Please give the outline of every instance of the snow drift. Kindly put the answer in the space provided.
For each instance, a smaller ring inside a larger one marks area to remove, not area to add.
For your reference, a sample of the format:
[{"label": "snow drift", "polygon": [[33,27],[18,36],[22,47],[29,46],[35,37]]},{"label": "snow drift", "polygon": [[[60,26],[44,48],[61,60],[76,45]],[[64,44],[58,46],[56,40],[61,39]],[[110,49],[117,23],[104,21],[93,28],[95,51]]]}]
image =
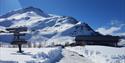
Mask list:
[{"label": "snow drift", "polygon": [[24,52],[25,53],[16,53],[17,49],[18,48],[0,48],[0,63],[53,63],[57,61],[58,61],[61,56],[61,49],[63,48],[59,47],[55,47],[51,48],[23,48]]},{"label": "snow drift", "polygon": [[84,56],[85,57],[92,60],[93,62],[98,63],[125,63],[125,48],[124,47],[122,48],[109,47],[103,46],[84,46],[86,47],[82,46],[78,46],[74,47],[66,47],[68,48],[65,48],[69,50],[77,53]]}]

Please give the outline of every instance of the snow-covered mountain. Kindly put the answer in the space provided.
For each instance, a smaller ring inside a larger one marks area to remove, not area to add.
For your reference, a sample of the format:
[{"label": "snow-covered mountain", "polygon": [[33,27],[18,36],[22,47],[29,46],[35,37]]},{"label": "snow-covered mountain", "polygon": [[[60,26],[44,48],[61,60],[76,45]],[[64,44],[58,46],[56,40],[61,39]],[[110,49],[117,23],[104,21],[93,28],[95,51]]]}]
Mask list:
[{"label": "snow-covered mountain", "polygon": [[[78,35],[96,35],[100,34],[96,32],[86,23],[81,23],[81,22],[76,20],[75,18],[67,16],[61,16],[50,14],[48,14],[37,8],[31,7],[27,7],[29,8],[24,8],[22,9],[9,12],[4,15],[0,16],[0,31],[4,32],[6,28],[11,27],[17,27],[24,26],[28,27],[28,33],[27,31],[28,35],[27,33],[26,38],[29,42],[47,42],[51,43],[51,44],[55,42],[59,44],[62,43],[60,44],[65,44],[67,42],[74,42],[74,37]],[[11,40],[7,40],[2,38],[4,37],[0,37],[0,42],[11,42]],[[8,33],[3,33],[5,34],[1,34],[0,36],[3,36],[7,34]]]}]

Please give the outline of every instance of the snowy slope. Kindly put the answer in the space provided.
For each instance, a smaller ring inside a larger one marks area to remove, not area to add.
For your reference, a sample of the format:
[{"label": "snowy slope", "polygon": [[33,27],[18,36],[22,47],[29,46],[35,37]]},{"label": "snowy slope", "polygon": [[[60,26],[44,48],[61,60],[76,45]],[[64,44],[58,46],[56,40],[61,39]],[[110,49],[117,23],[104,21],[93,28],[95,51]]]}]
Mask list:
[{"label": "snowy slope", "polygon": [[25,53],[17,53],[15,52],[19,49],[17,48],[0,48],[0,63],[53,63],[57,61],[61,56],[61,49],[63,48],[59,47],[55,47],[51,48],[23,48],[24,52]]},{"label": "snowy slope", "polygon": [[66,49],[77,53],[84,56],[85,57],[92,60],[94,63],[125,63],[125,48],[124,47],[122,48],[109,47],[103,46],[87,46],[83,47],[81,46],[77,46],[75,47],[67,47]]},{"label": "snowy slope", "polygon": [[[95,32],[88,24],[84,23],[82,23],[78,21],[72,17],[66,16],[60,16],[51,14],[47,14],[41,10],[37,8],[31,7],[26,8],[22,9],[9,12],[6,14],[2,16],[0,16],[0,30],[4,30],[9,27],[17,27],[24,26],[28,27],[28,35],[26,37],[29,42],[51,42],[49,43],[53,44],[53,42],[61,40],[62,41],[63,40],[63,42],[64,43],[66,43],[70,41],[71,42],[73,42],[74,38],[74,36],[79,35],[95,35],[99,34]],[[72,39],[66,40],[64,40],[63,39],[68,39],[67,38],[67,37]],[[0,38],[0,42],[2,42],[1,40],[4,38]],[[55,44],[57,44],[56,42]]]}]

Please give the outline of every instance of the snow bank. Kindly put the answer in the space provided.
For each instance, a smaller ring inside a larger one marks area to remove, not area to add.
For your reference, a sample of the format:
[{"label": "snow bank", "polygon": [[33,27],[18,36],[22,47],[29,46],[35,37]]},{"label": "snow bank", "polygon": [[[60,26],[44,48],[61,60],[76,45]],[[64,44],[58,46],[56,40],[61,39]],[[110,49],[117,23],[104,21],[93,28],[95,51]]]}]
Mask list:
[{"label": "snow bank", "polygon": [[120,46],[125,46],[125,39],[121,39],[119,43],[117,44]]},{"label": "snow bank", "polygon": [[20,54],[22,53],[16,53],[17,50],[18,52],[18,48],[0,48],[0,63],[51,63],[56,62],[61,55],[61,47],[55,47],[51,48],[23,48],[24,52],[25,53]]},{"label": "snow bank", "polygon": [[92,60],[93,62],[98,63],[125,63],[125,48],[116,48],[112,47],[100,46],[87,46],[83,47],[81,46],[77,46],[75,47],[66,47],[68,48],[65,48],[69,50],[77,53],[84,56],[85,57]]},{"label": "snow bank", "polygon": [[[59,57],[60,59],[61,55],[61,48],[60,47],[55,49],[54,47],[54,49],[49,51],[50,52],[39,52],[35,53],[32,57],[36,59],[34,60],[29,61],[27,62],[34,63],[52,63],[57,61]],[[52,49],[51,47],[50,49]]]}]

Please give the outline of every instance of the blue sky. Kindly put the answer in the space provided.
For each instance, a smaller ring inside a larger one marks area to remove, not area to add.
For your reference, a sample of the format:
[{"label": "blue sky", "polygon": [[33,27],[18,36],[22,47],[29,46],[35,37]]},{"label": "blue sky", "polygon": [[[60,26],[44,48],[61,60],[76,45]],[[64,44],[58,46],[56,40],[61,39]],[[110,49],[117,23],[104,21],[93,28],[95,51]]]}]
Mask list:
[{"label": "blue sky", "polygon": [[[16,9],[23,8],[30,6],[33,6],[39,8],[45,12],[47,13],[60,15],[67,16],[71,16],[75,18],[80,21],[88,23],[92,28],[96,29],[100,27],[103,27],[108,28],[112,26],[121,24],[125,24],[125,0],[0,0],[0,15],[2,15],[9,11]],[[125,31],[125,28],[121,30],[122,32]]]}]

